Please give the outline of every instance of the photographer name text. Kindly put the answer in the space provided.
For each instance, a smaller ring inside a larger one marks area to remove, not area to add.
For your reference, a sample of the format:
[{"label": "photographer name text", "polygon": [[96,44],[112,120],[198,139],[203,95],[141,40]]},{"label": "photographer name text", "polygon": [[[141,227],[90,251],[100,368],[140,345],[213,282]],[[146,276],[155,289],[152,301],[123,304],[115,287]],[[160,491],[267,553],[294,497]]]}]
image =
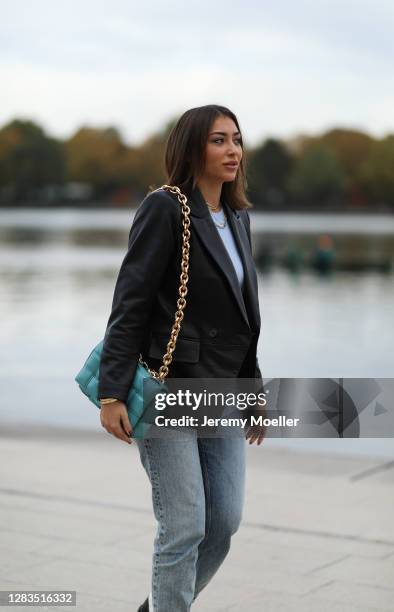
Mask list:
[{"label": "photographer name text", "polygon": [[[154,418],[156,426],[180,426],[185,427],[189,426],[194,427],[202,426],[209,427],[221,426],[240,427],[245,428],[249,421],[247,418],[210,418],[205,415],[203,420],[200,424],[200,418],[184,415],[179,418],[174,418],[164,417],[164,415],[160,415]],[[293,427],[297,426],[300,420],[299,418],[289,418],[281,414],[278,418],[269,418],[261,416],[252,416],[250,418],[250,426],[263,426],[282,427],[286,426]]]}]

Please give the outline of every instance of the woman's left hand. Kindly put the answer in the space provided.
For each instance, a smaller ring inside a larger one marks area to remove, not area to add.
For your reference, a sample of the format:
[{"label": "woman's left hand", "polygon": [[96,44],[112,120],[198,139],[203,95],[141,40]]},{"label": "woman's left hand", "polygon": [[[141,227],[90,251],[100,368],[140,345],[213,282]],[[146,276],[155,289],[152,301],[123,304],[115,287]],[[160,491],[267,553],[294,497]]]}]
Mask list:
[{"label": "woman's left hand", "polygon": [[257,444],[260,445],[264,439],[266,434],[266,427],[263,425],[255,425],[251,426],[248,426],[246,431],[245,438],[249,440],[249,444],[253,444],[257,439]]},{"label": "woman's left hand", "polygon": [[[260,445],[264,439],[267,431],[266,425],[253,424],[255,425],[248,425],[246,428],[245,438],[248,440],[249,438],[249,444],[253,444],[257,439],[257,444]],[[266,416],[265,405],[259,404],[257,405],[258,411],[258,416],[264,417]]]}]

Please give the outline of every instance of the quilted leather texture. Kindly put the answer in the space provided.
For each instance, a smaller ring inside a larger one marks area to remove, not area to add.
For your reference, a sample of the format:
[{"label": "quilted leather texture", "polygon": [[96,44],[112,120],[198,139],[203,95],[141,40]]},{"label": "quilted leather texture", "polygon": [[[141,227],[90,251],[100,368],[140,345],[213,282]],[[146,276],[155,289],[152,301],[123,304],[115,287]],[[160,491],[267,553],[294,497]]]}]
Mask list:
[{"label": "quilted leather texture", "polygon": [[[154,415],[153,402],[155,394],[158,392],[162,393],[166,391],[165,385],[153,379],[146,368],[140,363],[138,363],[133,383],[130,389],[126,403],[129,419],[133,429],[133,438],[143,438],[150,426]],[[99,368],[104,339],[94,347],[82,368],[74,378],[80,389],[89,399],[94,404],[100,409],[101,407],[98,397],[99,377]]]}]

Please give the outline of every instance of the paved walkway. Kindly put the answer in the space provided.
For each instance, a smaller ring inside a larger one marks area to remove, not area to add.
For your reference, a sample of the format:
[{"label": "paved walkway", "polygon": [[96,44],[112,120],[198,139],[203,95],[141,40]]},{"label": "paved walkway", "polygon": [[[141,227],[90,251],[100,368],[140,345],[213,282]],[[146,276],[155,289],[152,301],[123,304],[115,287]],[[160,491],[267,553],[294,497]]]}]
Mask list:
[{"label": "paved walkway", "polygon": [[[394,462],[385,459],[314,454],[247,444],[248,457],[246,502],[243,521],[224,564],[193,606],[193,612],[227,611],[232,612],[358,612],[394,610]],[[0,428],[0,589],[64,589],[77,590],[77,612],[135,612],[149,591],[151,552],[156,527],[151,506],[149,483],[139,461],[138,448],[119,441],[100,428],[97,432],[30,427],[24,432],[8,426]],[[29,611],[32,607],[17,607]],[[41,607],[55,610],[59,607]]]}]

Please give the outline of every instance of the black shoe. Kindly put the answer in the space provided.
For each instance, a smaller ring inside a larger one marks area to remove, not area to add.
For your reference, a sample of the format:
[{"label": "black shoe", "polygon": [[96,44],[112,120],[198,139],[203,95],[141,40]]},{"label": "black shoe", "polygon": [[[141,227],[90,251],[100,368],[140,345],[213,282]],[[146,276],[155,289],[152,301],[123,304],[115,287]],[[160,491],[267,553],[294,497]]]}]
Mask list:
[{"label": "black shoe", "polygon": [[149,599],[147,598],[143,604],[139,607],[137,612],[149,612]]}]

